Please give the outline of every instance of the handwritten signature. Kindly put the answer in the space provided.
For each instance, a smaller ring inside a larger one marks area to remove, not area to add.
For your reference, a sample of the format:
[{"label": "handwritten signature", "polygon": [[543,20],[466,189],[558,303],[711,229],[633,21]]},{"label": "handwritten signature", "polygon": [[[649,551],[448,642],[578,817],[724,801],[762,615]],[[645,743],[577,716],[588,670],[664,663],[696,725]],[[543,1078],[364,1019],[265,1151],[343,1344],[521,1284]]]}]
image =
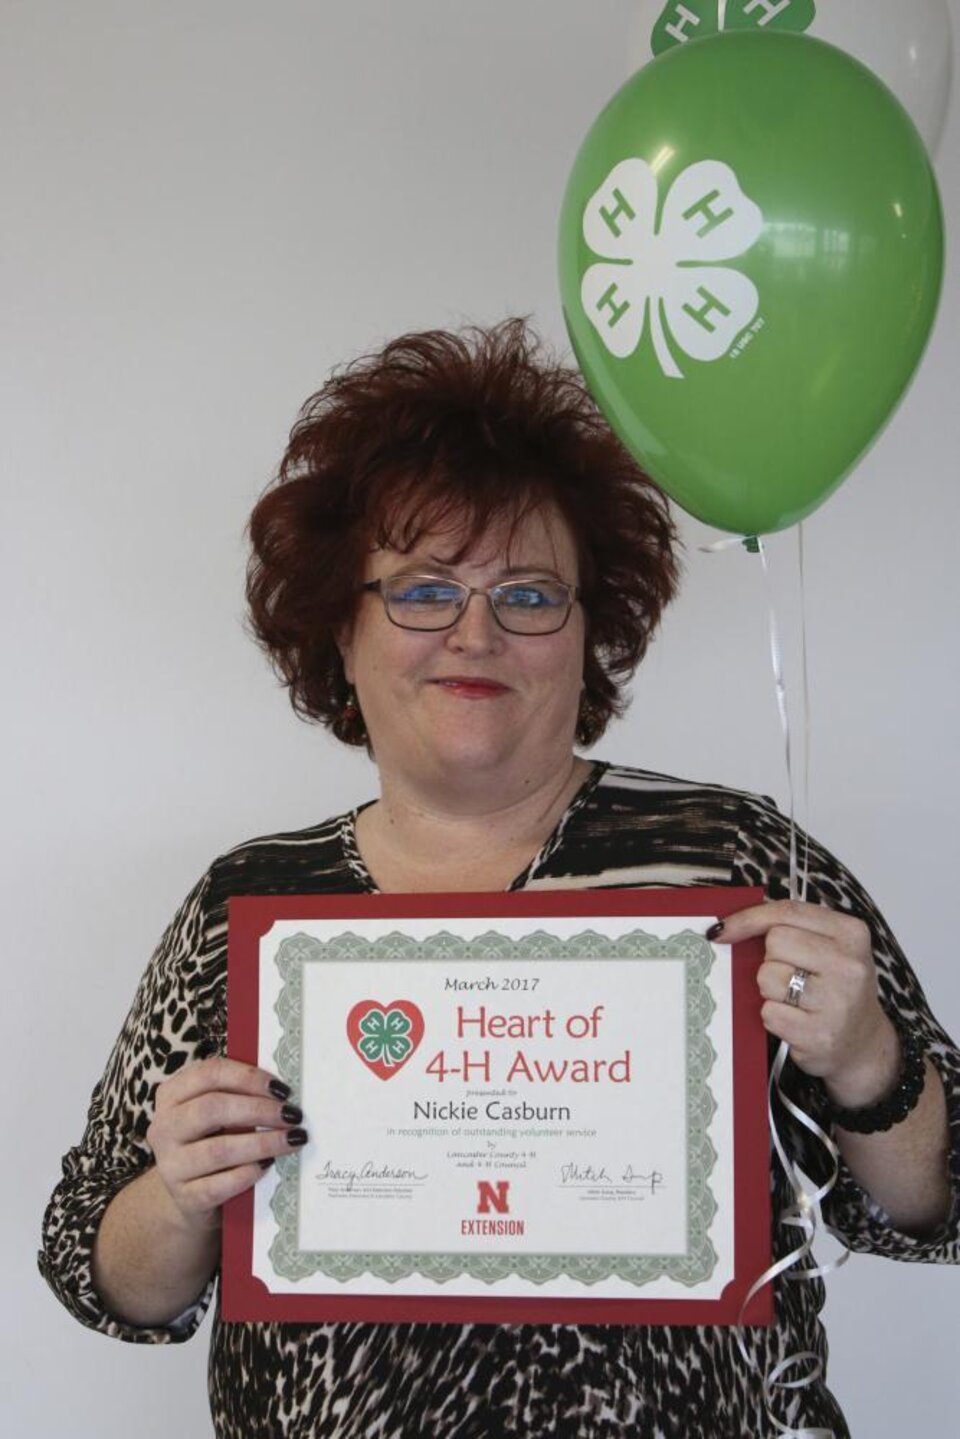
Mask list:
[{"label": "handwritten signature", "polygon": [[647,1192],[652,1196],[665,1186],[664,1175],[655,1168],[646,1172],[628,1163],[618,1176],[611,1176],[606,1166],[598,1166],[570,1162],[560,1165],[560,1184],[573,1186],[588,1185],[630,1186],[638,1190]]},{"label": "handwritten signature", "polygon": [[359,1183],[395,1183],[404,1184],[424,1182],[429,1176],[412,1169],[381,1164],[369,1159],[357,1168],[339,1168],[327,1160],[315,1177],[321,1182],[335,1182],[344,1183],[349,1190]]}]

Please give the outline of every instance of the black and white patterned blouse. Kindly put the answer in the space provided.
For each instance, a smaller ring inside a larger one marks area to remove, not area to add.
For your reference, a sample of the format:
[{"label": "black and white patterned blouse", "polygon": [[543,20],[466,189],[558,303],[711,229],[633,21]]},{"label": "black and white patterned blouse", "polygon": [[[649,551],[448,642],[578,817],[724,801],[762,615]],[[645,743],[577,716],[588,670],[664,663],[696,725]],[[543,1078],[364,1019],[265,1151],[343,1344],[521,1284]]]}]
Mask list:
[{"label": "black and white patterned blouse", "polygon": [[[224,1323],[216,1316],[211,1340],[210,1401],[217,1439],[408,1439],[495,1439],[506,1435],[596,1439],[735,1439],[772,1433],[763,1405],[760,1375],[798,1349],[827,1355],[819,1319],[823,1287],[816,1281],[776,1284],[776,1323],[742,1331],[756,1370],[745,1365],[730,1328]],[[367,892],[376,889],[355,846],[355,811],[309,829],[251,840],[216,860],[184,902],[154,954],[92,1102],[83,1142],[68,1153],[45,1217],[40,1269],[59,1298],[82,1323],[109,1335],[140,1343],[177,1342],[192,1334],[214,1294],[213,1282],[177,1325],[139,1329],[107,1314],[91,1282],[91,1250],[99,1220],[113,1196],[152,1162],[145,1140],[157,1084],[193,1058],[202,1042],[225,1047],[226,901],[232,895]],[[774,899],[787,893],[789,827],[769,800],[721,787],[690,783],[633,769],[597,764],[552,835],[511,889],[760,885]],[[808,899],[863,917],[872,930],[882,1000],[920,1034],[944,1081],[951,1117],[954,1204],[950,1221],[939,1233],[921,1240],[898,1232],[844,1170],[825,1214],[850,1247],[909,1261],[960,1262],[960,1054],[933,1018],[915,976],[870,898],[835,859],[811,842]],[[821,1383],[778,1397],[778,1416],[791,1425],[826,1426],[840,1439],[849,1433],[833,1397]],[[794,1153],[815,1175],[821,1162],[785,1115],[782,1126]],[[774,1173],[774,1212],[781,1213],[788,1199]],[[774,1244],[782,1254],[797,1242],[777,1231]]]}]

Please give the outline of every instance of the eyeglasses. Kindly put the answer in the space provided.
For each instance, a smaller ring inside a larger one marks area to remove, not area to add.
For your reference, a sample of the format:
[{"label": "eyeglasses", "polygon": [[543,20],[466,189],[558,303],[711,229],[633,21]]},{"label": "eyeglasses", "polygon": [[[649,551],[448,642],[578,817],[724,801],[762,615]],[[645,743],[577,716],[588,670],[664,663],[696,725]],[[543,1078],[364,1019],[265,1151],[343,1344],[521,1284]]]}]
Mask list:
[{"label": "eyeglasses", "polygon": [[422,631],[437,631],[452,628],[458,621],[473,594],[486,596],[499,627],[513,634],[543,635],[562,630],[580,593],[578,588],[554,579],[516,579],[487,588],[472,588],[458,581],[424,574],[402,574],[362,584],[359,590],[380,593],[389,620],[400,628]]}]

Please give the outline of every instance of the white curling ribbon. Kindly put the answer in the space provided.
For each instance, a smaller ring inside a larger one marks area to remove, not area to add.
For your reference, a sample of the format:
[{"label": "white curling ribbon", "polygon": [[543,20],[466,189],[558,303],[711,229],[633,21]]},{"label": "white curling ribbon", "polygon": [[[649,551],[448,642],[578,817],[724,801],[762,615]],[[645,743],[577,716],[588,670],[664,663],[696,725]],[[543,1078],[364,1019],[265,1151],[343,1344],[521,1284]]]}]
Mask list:
[{"label": "white curling ribbon", "polygon": [[[771,586],[769,565],[762,539],[755,536],[728,535],[698,547],[702,553],[716,554],[738,546],[760,555],[767,595],[767,611],[769,642],[777,706],[782,729],[789,800],[789,894],[791,899],[805,901],[808,881],[809,836],[805,838],[803,870],[799,870],[797,855],[796,824],[796,792],[794,780],[791,735],[779,629]],[[803,793],[805,818],[809,807],[809,760],[811,728],[807,652],[803,523],[797,525],[800,605],[803,725]]]},{"label": "white curling ribbon", "polygon": [[[828,1276],[848,1260],[849,1250],[827,1264],[796,1270],[795,1266],[811,1252],[820,1226],[839,1239],[839,1235],[818,1218],[820,1205],[833,1189],[838,1179],[840,1156],[836,1144],[817,1122],[790,1099],[779,1082],[789,1054],[789,1046],[782,1041],[772,1067],[768,1087],[768,1119],[774,1148],[796,1201],[784,1212],[780,1221],[785,1228],[797,1228],[802,1234],[801,1242],[762,1273],[749,1290],[742,1304],[738,1324],[742,1327],[744,1315],[752,1299],[767,1284],[782,1274],[788,1282],[810,1281]],[[813,1386],[822,1378],[823,1369],[820,1357],[811,1351],[799,1351],[782,1358],[763,1378],[764,1405],[770,1422],[785,1439],[835,1439],[834,1431],[823,1428],[794,1428],[783,1423],[774,1412],[773,1403],[778,1390],[796,1391]],[[823,1144],[831,1160],[830,1173],[825,1181],[811,1191],[807,1189],[781,1138],[775,1117],[773,1102],[775,1092],[785,1109]],[[743,1360],[753,1369],[756,1365],[737,1329],[736,1338]],[[782,1376],[800,1366],[806,1366],[806,1372],[796,1379],[786,1380]]]},{"label": "white curling ribbon", "polygon": [[[811,1281],[828,1276],[849,1259],[848,1249],[835,1262],[796,1268],[811,1252],[821,1226],[843,1243],[841,1237],[821,1220],[820,1206],[834,1188],[839,1177],[840,1153],[831,1136],[786,1094],[780,1080],[790,1052],[788,1043],[781,1042],[771,1070],[768,1086],[768,1119],[772,1143],[795,1202],[783,1212],[780,1221],[785,1228],[799,1230],[799,1244],[762,1273],[749,1290],[741,1307],[735,1338],[746,1365],[757,1367],[744,1342],[740,1329],[751,1300],[767,1285],[782,1274],[787,1282]],[[808,837],[805,841],[803,871],[798,873],[794,782],[790,724],[780,638],[767,558],[762,539],[731,536],[700,548],[712,554],[740,544],[760,555],[767,593],[769,643],[777,706],[782,730],[790,806],[790,832],[788,889],[791,900],[806,899],[809,865]],[[784,1439],[837,1439],[833,1430],[820,1427],[792,1427],[780,1421],[773,1409],[778,1391],[802,1391],[823,1379],[823,1362],[814,1351],[798,1351],[779,1360],[763,1377],[763,1403],[771,1424]],[[810,1191],[784,1145],[775,1118],[774,1093],[787,1113],[822,1144],[831,1161],[827,1180]],[[810,717],[807,653],[803,526],[797,526],[800,592],[803,729],[802,763],[805,819],[808,808]],[[784,1377],[799,1368],[804,1371],[795,1378]]]},{"label": "white curling ribbon", "polygon": [[[791,736],[779,630],[770,582],[770,571],[766,553],[761,537],[729,535],[698,547],[701,553],[716,554],[738,546],[760,554],[767,593],[768,631],[776,698],[783,736],[789,799],[790,846],[789,859],[789,892],[791,899],[806,900],[808,877],[809,835],[805,833],[803,868],[798,867],[796,837],[796,797],[793,773]],[[798,546],[798,566],[800,590],[800,625],[803,722],[803,748],[802,769],[804,817],[809,811],[809,765],[811,722],[807,644],[804,552],[804,532],[802,522],[796,526]]]},{"label": "white curling ribbon", "polygon": [[801,692],[803,711],[803,753],[802,757],[804,836],[804,854],[800,897],[805,900],[809,870],[809,788],[811,728],[811,715],[807,636],[804,539],[804,525],[802,521],[796,527],[798,551],[798,567],[800,594],[801,634]]},{"label": "white curling ribbon", "polygon": [[[762,540],[757,538],[756,543],[762,564],[767,593],[769,639],[777,705],[782,727],[790,803],[789,854],[789,892],[791,900],[804,899],[806,891],[806,874],[801,890],[798,886],[795,806],[795,790],[793,778],[791,735],[778,625],[770,581],[770,573],[765,549]],[[805,629],[805,615],[801,619]]]}]

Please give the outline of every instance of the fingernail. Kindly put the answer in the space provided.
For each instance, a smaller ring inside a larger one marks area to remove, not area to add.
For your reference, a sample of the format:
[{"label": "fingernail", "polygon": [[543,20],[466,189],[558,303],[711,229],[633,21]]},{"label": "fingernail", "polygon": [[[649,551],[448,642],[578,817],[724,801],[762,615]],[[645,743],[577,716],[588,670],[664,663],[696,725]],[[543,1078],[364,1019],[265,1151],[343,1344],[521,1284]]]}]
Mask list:
[{"label": "fingernail", "polygon": [[285,1100],[290,1096],[291,1090],[289,1086],[277,1079],[274,1079],[269,1082],[268,1088],[271,1094],[280,1100]]},{"label": "fingernail", "polygon": [[288,1144],[293,1147],[299,1147],[307,1143],[308,1136],[306,1130],[302,1128],[293,1128],[288,1131],[286,1136]]},{"label": "fingernail", "polygon": [[288,1104],[283,1106],[281,1110],[281,1119],[286,1123],[293,1125],[299,1125],[303,1118],[303,1114],[301,1109],[295,1105]]},{"label": "fingernail", "polygon": [[724,921],[719,920],[710,926],[706,932],[706,939],[709,941],[714,941],[723,933],[725,926]]},{"label": "fingernail", "polygon": [[267,1158],[259,1161],[259,1167],[263,1170],[269,1169],[274,1163],[274,1158]]}]

